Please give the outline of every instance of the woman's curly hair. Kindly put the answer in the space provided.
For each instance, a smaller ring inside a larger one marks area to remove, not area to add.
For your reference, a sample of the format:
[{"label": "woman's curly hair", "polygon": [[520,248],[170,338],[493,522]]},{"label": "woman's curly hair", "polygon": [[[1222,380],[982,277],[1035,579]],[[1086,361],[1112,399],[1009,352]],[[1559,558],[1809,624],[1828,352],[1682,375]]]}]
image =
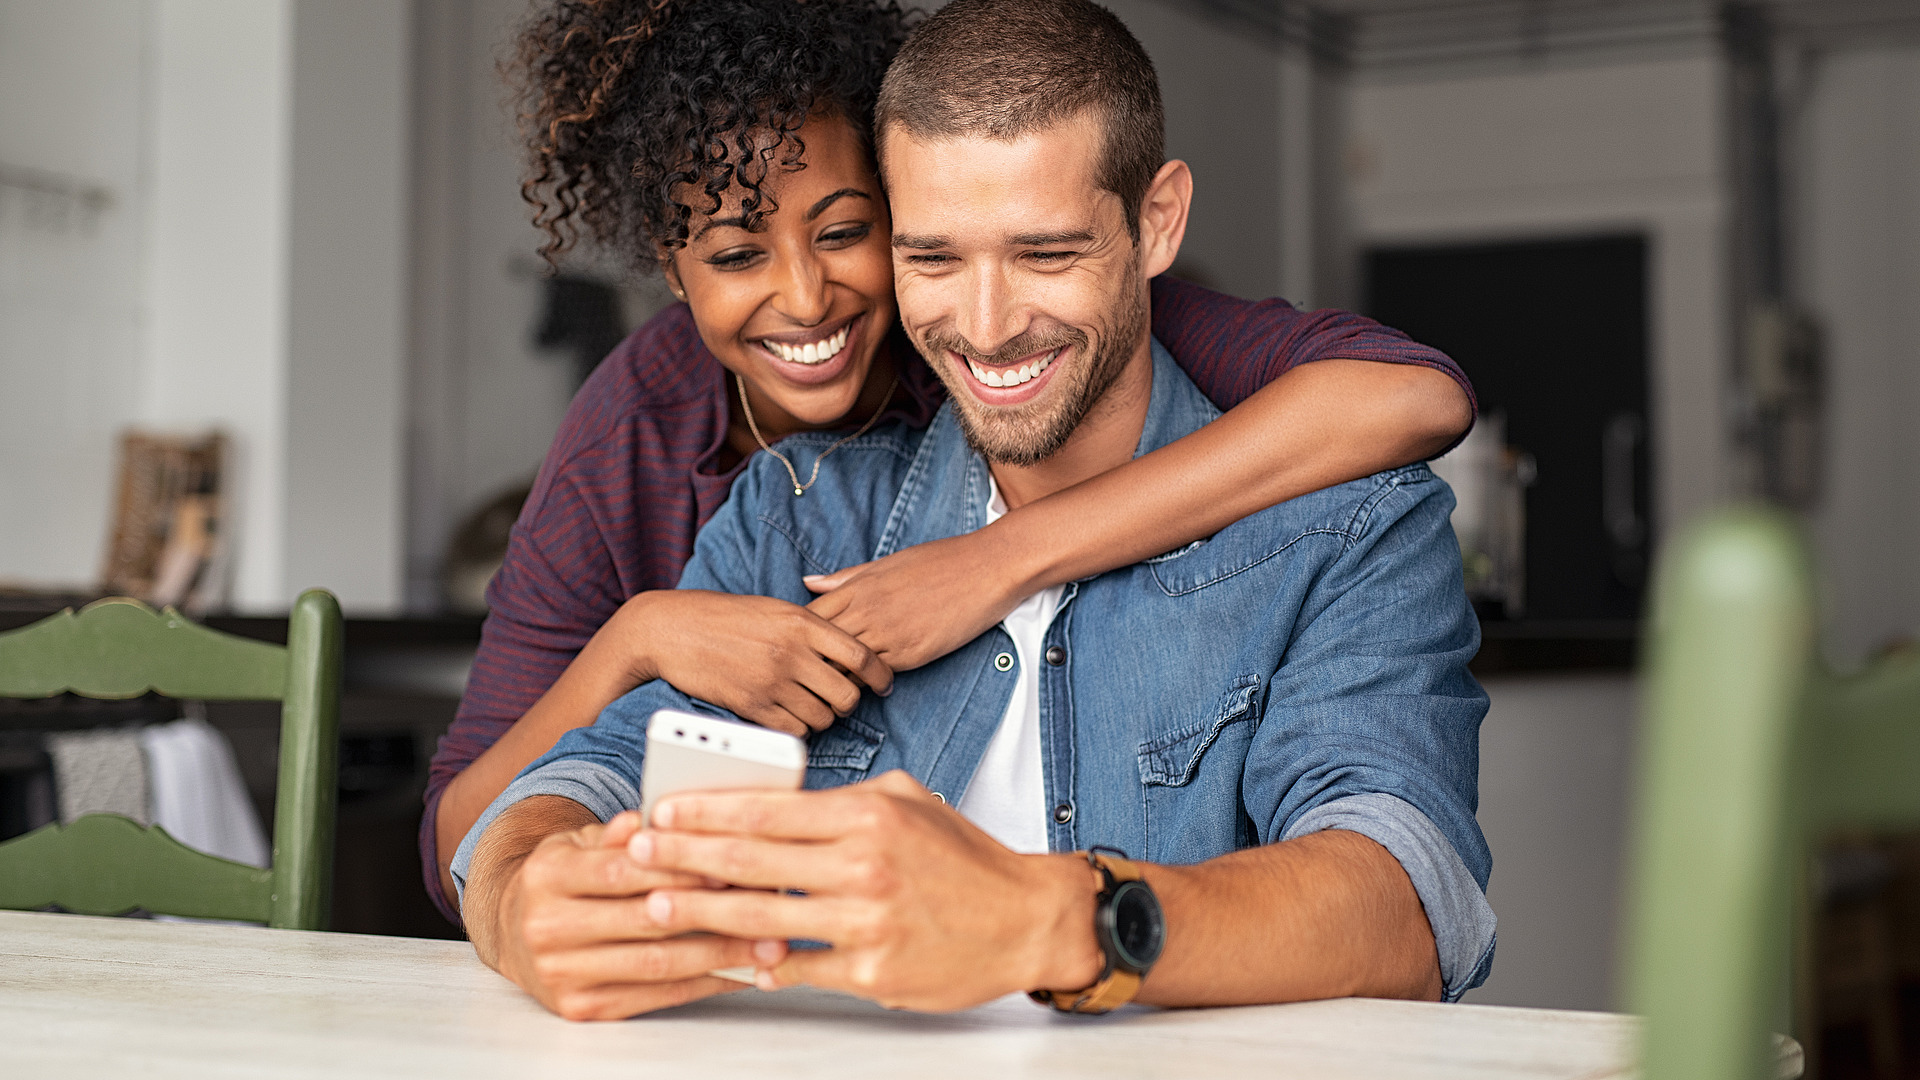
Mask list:
[{"label": "woman's curly hair", "polygon": [[656,251],[685,245],[692,213],[717,213],[723,195],[736,181],[747,191],[743,211],[749,223],[777,208],[762,186],[773,166],[792,167],[805,151],[797,132],[813,111],[826,110],[847,118],[862,139],[869,139],[873,107],[884,72],[914,21],[894,0],[559,0],[540,9],[520,33],[509,73],[521,100],[520,117],[531,161],[521,189],[547,239],[540,252],[550,263],[583,235],[644,265]]}]

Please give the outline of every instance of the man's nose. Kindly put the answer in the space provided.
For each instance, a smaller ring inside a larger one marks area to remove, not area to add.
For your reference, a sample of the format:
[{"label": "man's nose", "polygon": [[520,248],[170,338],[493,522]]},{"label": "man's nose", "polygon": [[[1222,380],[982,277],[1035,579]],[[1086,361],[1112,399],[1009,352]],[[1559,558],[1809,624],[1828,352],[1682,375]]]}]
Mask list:
[{"label": "man's nose", "polygon": [[811,326],[822,322],[828,315],[831,303],[825,274],[817,259],[802,256],[783,260],[775,306],[781,313],[802,326]]},{"label": "man's nose", "polygon": [[971,272],[955,318],[955,328],[980,354],[990,356],[1019,333],[1023,327],[1017,315],[1011,288],[1004,275],[995,269],[983,268]]}]

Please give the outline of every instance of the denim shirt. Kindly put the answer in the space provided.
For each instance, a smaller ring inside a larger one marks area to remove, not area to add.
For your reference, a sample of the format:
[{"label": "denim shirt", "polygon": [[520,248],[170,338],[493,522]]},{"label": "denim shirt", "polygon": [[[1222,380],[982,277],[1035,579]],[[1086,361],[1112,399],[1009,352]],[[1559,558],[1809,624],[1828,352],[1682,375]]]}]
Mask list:
[{"label": "denim shirt", "polygon": [[[1488,700],[1466,668],[1479,643],[1478,625],[1463,593],[1450,490],[1421,464],[1318,491],[1256,514],[1176,551],[1068,585],[1045,640],[1040,707],[1049,838],[1055,852],[1107,845],[1156,863],[1187,864],[1329,828],[1354,829],[1384,845],[1408,871],[1433,926],[1448,1000],[1483,981],[1491,965],[1495,921],[1484,897],[1491,856],[1476,820],[1478,731]],[[800,498],[771,454],[754,459],[701,535],[679,586],[809,602],[802,579],[984,526],[989,495],[989,467],[965,442],[948,403],[928,429],[886,426],[845,444],[822,462],[817,482]],[[1018,650],[999,626],[924,668],[897,674],[890,697],[864,696],[854,712],[811,738],[806,786],[832,788],[901,768],[952,804],[960,802],[1017,682]],[[461,890],[477,837],[505,806],[536,794],[564,795],[605,818],[638,805],[646,720],[660,707],[723,713],[654,680],[609,705],[593,726],[569,732],[491,805],[455,853],[454,877]],[[1194,431],[1219,415],[1155,340],[1152,397],[1136,454],[1148,452]],[[780,445],[804,473],[836,437],[807,433]]]}]

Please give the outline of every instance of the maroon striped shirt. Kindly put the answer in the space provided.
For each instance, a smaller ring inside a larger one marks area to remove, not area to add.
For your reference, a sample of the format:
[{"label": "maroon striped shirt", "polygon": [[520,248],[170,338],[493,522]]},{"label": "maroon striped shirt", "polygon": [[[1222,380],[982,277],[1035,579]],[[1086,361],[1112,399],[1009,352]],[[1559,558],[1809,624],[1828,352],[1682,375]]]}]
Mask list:
[{"label": "maroon striped shirt", "polygon": [[[552,685],[580,649],[625,600],[642,591],[674,588],[693,549],[695,534],[725,499],[739,466],[723,471],[716,466],[728,424],[728,395],[722,367],[701,342],[687,306],[674,304],[633,333],[597,368],[573,401],[515,526],[503,566],[486,591],[490,611],[459,711],[432,760],[420,841],[427,889],[444,914],[459,922],[439,885],[434,818],[441,795],[452,778],[484,752]],[[1303,312],[1280,300],[1246,301],[1162,276],[1152,281],[1152,330],[1202,391],[1223,408],[1231,408],[1295,365],[1327,357],[1418,364],[1446,371],[1472,396],[1471,384],[1448,356],[1361,316],[1335,310]],[[944,399],[943,387],[897,329],[890,340],[904,390],[889,413],[924,426]]]}]

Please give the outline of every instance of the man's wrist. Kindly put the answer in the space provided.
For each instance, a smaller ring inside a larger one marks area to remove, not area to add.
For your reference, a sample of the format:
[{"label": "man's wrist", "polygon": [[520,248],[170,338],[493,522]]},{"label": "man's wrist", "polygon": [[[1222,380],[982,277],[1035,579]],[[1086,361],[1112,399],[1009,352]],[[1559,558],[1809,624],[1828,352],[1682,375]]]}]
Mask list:
[{"label": "man's wrist", "polygon": [[1098,873],[1079,854],[1059,854],[1032,857],[1042,861],[1046,884],[1042,892],[1046,902],[1036,908],[1044,914],[1035,936],[1027,983],[1021,989],[1075,990],[1094,984],[1100,977],[1106,963],[1094,929],[1096,898],[1102,884]]}]

